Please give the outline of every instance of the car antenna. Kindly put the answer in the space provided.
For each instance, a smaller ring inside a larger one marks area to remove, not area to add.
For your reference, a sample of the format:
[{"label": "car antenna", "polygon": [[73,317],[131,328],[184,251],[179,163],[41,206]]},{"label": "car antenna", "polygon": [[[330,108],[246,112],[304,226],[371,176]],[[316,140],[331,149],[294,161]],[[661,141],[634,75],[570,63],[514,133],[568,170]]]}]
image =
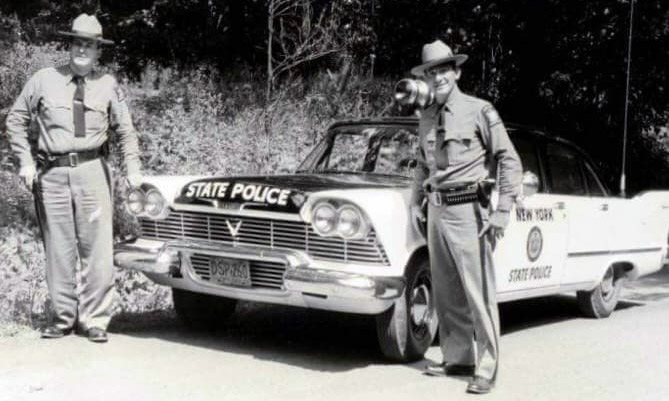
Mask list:
[{"label": "car antenna", "polygon": [[632,35],[633,31],[633,26],[634,0],[630,0],[630,20],[629,25],[628,48],[627,61],[626,84],[624,116],[623,137],[622,160],[622,165],[620,181],[620,197],[626,197],[626,164],[627,142],[628,114],[630,84],[631,66]]}]

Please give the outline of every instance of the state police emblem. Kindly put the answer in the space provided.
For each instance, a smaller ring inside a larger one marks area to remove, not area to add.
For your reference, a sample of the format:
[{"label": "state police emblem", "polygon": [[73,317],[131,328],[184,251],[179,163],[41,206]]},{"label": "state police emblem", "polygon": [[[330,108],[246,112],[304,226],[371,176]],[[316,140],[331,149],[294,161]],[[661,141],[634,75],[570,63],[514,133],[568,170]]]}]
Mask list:
[{"label": "state police emblem", "polygon": [[526,248],[528,259],[532,262],[536,261],[539,257],[541,253],[543,246],[543,237],[540,229],[536,226],[531,228],[529,232],[527,241]]}]

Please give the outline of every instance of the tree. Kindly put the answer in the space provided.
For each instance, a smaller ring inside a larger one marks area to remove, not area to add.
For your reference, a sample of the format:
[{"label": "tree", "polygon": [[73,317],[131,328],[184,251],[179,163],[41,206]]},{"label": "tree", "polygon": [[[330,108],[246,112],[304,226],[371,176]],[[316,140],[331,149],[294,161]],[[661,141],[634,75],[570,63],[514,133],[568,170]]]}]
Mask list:
[{"label": "tree", "polygon": [[269,100],[278,78],[283,74],[292,72],[296,67],[332,54],[341,51],[343,47],[338,32],[340,25],[335,2],[328,6],[323,7],[316,13],[311,0],[268,0],[267,30],[267,72],[266,99]]}]

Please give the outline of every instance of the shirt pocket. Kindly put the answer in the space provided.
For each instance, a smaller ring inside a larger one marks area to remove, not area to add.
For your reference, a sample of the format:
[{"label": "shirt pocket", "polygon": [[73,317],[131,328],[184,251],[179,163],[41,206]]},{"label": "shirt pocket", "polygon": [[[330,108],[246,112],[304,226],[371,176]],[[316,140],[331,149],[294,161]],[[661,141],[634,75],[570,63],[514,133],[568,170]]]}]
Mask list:
[{"label": "shirt pocket", "polygon": [[47,98],[45,97],[41,99],[40,113],[44,123],[48,128],[53,127],[61,127],[65,129],[71,129],[73,122],[72,100],[70,100],[59,98]]},{"label": "shirt pocket", "polygon": [[86,127],[88,132],[93,132],[97,133],[106,129],[107,118],[108,112],[108,103],[103,101],[97,100],[93,100],[91,101],[85,101],[85,112]]},{"label": "shirt pocket", "polygon": [[480,145],[475,132],[462,130],[458,131],[450,130],[445,133],[444,140],[444,145],[446,149],[448,157],[448,165],[450,166],[462,163],[471,159],[476,150]]}]

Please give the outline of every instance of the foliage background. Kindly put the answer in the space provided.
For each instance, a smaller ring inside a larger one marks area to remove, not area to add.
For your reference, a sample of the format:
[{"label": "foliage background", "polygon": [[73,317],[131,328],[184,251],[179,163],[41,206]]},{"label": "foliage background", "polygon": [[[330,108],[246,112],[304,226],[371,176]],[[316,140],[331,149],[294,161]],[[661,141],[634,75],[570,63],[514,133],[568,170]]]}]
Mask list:
[{"label": "foliage background", "polygon": [[[3,0],[0,7],[0,131],[4,131],[4,116],[29,76],[38,69],[67,60],[66,45],[57,35],[58,30],[69,30],[72,18],[82,12],[95,13],[116,45],[104,49],[102,67],[118,75],[127,90],[133,117],[140,136],[146,174],[267,173],[293,169],[329,123],[339,116],[364,116],[407,112],[391,105],[392,85],[420,61],[420,46],[439,37],[469,56],[460,85],[465,91],[493,101],[505,120],[545,128],[575,141],[594,157],[611,188],[617,188],[621,162],[629,0],[595,0],[584,2],[569,0],[245,0],[141,0],[130,2],[114,0]],[[635,14],[629,123],[628,189],[629,193],[668,185],[667,90],[669,86],[669,4],[660,0],[635,2]],[[0,280],[0,322],[15,322],[37,326],[43,323],[46,304],[42,251],[30,196],[17,181],[5,138],[0,138]],[[170,306],[165,293],[134,273],[119,272],[117,282],[120,311],[139,311]],[[117,202],[114,233],[120,238],[132,232],[134,224]],[[273,68],[297,57],[298,63],[274,77],[268,93],[268,48],[271,41]],[[269,30],[268,9],[283,6],[284,13],[273,18],[273,31]],[[117,201],[124,192],[118,170],[116,188]],[[112,158],[112,166],[120,171],[119,159]]]}]

